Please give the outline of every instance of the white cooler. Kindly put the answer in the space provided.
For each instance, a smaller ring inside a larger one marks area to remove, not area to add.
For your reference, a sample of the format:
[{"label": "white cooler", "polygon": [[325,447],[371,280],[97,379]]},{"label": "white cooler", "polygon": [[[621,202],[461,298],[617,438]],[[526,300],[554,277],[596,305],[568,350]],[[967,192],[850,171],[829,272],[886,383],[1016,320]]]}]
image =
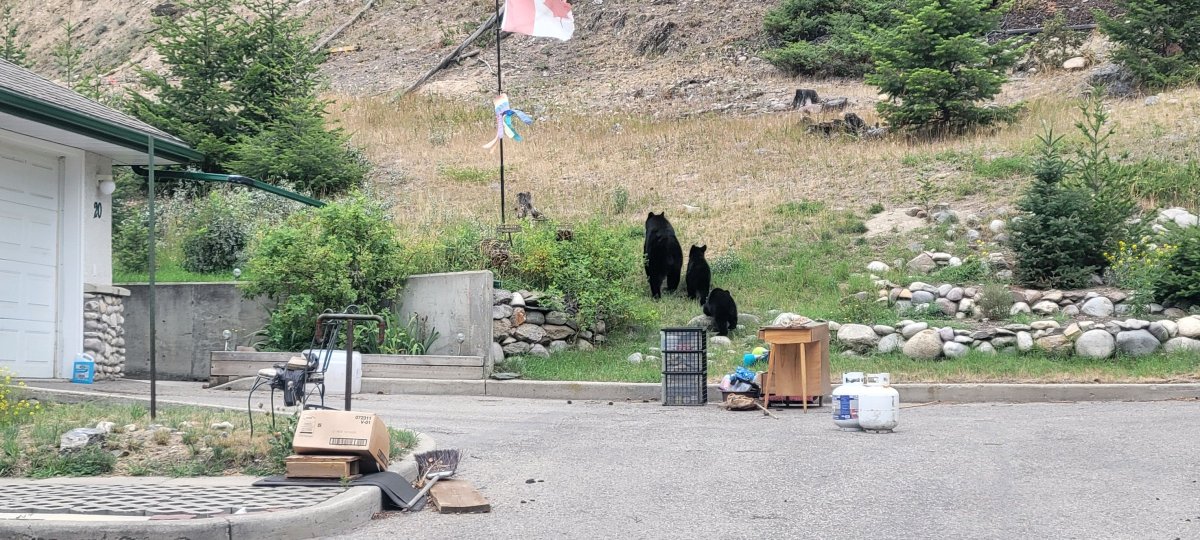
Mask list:
[{"label": "white cooler", "polygon": [[[345,395],[346,355],[345,350],[334,350],[331,354],[328,368],[325,373],[325,396],[338,395]],[[353,354],[353,377],[351,381],[352,393],[360,393],[361,389],[362,369],[362,356],[356,350]],[[318,361],[323,361],[326,351],[317,350]],[[301,353],[306,355],[315,351],[306,350]]]}]

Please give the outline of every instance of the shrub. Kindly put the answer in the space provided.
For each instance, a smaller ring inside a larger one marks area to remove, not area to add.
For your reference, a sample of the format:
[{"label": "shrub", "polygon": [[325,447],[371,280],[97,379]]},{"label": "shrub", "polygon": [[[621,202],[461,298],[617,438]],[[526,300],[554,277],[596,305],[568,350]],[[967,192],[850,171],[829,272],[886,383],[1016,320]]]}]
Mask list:
[{"label": "shrub", "polygon": [[223,190],[214,190],[207,196],[197,201],[193,213],[184,220],[186,231],[182,244],[184,257],[182,265],[187,271],[207,273],[231,270],[244,259],[244,252],[248,241],[250,224]]},{"label": "shrub", "polygon": [[1060,12],[1044,23],[1042,31],[1034,35],[1028,48],[1029,59],[1035,66],[1044,71],[1060,69],[1065,61],[1077,55],[1084,42],[1084,34],[1069,28],[1064,13]]},{"label": "shrub", "polygon": [[1148,89],[1159,89],[1195,82],[1200,76],[1200,20],[1196,15],[1200,10],[1200,1],[1124,0],[1117,3],[1117,8],[1123,15],[1112,17],[1098,11],[1096,15],[1100,28],[1117,46],[1111,56],[1115,61],[1130,70],[1138,81]]},{"label": "shrub", "polygon": [[988,277],[989,272],[989,268],[985,260],[974,256],[969,256],[963,259],[961,266],[947,266],[940,269],[931,276],[934,282],[962,284],[977,282]]},{"label": "shrub", "polygon": [[255,245],[247,267],[257,278],[245,286],[246,296],[265,295],[278,302],[266,332],[266,346],[278,350],[298,350],[308,345],[313,334],[315,317],[325,309],[341,310],[350,304],[357,304],[365,312],[382,312],[388,302],[394,299],[410,268],[405,262],[395,227],[384,206],[360,194],[355,194],[347,199],[314,211],[295,213],[283,223],[266,231]]},{"label": "shrub", "polygon": [[1144,307],[1145,303],[1155,301],[1159,296],[1156,292],[1155,287],[1166,271],[1166,262],[1175,250],[1174,246],[1166,244],[1160,246],[1151,243],[1149,237],[1143,237],[1140,242],[1135,243],[1131,242],[1119,241],[1116,252],[1105,252],[1104,255],[1109,264],[1106,276],[1109,283],[1134,291],[1133,309],[1138,312]]},{"label": "shrub", "polygon": [[1167,235],[1165,266],[1157,277],[1153,285],[1157,298],[1162,301],[1185,305],[1200,305],[1200,227],[1189,227],[1174,230]]},{"label": "shrub", "polygon": [[902,3],[897,0],[784,0],[780,5],[765,14],[763,25],[768,37],[780,45],[776,48],[765,51],[762,57],[778,68],[792,75],[845,76],[861,76],[871,68],[871,55],[869,46],[860,35],[869,32],[872,25],[889,26],[896,20],[893,10]]},{"label": "shrub", "polygon": [[119,213],[114,210],[113,221],[112,252],[113,262],[116,270],[133,273],[148,271],[149,267],[148,232],[148,212],[139,204],[131,202],[123,204]]},{"label": "shrub", "polygon": [[1011,308],[1014,303],[1012,294],[1007,287],[999,284],[990,284],[983,287],[979,301],[977,303],[978,307],[985,317],[991,320],[1001,320],[1005,318],[1009,315]]},{"label": "shrub", "polygon": [[559,294],[564,298],[565,308],[584,329],[600,319],[610,324],[625,323],[644,323],[656,315],[638,310],[638,299],[634,291],[640,291],[643,284],[640,240],[624,233],[622,229],[605,226],[600,221],[592,220],[574,228],[573,239],[559,240],[554,222],[543,222],[515,236],[512,250],[516,260],[510,268],[502,271],[502,275],[510,276],[526,286]]},{"label": "shrub", "polygon": [[1002,11],[990,9],[991,2],[984,0],[911,0],[906,14],[897,27],[880,31],[872,40],[871,52],[875,60],[875,68],[865,79],[891,98],[879,103],[876,108],[894,128],[913,131],[937,132],[956,131],[975,126],[1011,121],[1016,115],[1017,107],[981,106],[979,102],[989,100],[999,93],[1006,78],[1006,70],[1014,64],[1019,52],[1010,39],[990,44],[983,38],[997,27]]},{"label": "shrub", "polygon": [[31,420],[33,416],[41,411],[41,404],[21,398],[21,390],[24,386],[24,382],[19,381],[14,384],[11,373],[0,367],[0,426]]}]

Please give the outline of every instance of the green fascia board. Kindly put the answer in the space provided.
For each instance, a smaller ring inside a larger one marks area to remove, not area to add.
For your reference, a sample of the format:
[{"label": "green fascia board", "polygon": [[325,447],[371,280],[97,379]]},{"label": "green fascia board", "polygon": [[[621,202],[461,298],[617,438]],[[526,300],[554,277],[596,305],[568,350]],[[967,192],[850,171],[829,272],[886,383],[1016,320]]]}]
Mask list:
[{"label": "green fascia board", "polygon": [[179,163],[201,162],[205,155],[182,144],[151,134],[121,126],[90,116],[42,102],[0,87],[0,110],[34,121],[135,150],[148,151],[148,138],[153,137],[155,141],[155,155]]},{"label": "green fascia board", "polygon": [[[327,203],[279,187],[271,184],[240,175],[231,175],[190,171],[162,170],[155,170],[155,179],[176,179],[226,183],[243,185],[264,191],[317,208],[324,207]],[[148,169],[136,166],[132,168],[135,173],[141,176],[148,176]]]}]

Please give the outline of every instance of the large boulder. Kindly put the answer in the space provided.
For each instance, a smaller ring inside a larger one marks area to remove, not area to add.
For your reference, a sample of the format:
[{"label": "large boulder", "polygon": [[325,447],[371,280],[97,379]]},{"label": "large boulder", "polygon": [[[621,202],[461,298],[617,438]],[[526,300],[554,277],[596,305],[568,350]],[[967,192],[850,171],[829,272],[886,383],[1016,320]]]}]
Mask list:
[{"label": "large boulder", "polygon": [[964,344],[952,341],[943,343],[943,348],[942,346],[943,354],[948,358],[960,358],[966,355],[969,351],[969,347]]},{"label": "large boulder", "polygon": [[1062,334],[1051,334],[1036,339],[1034,343],[1036,347],[1050,354],[1063,354],[1071,350],[1073,343]]},{"label": "large boulder", "polygon": [[1096,296],[1096,298],[1084,302],[1084,307],[1079,311],[1089,317],[1112,317],[1112,300],[1107,299],[1102,296]]},{"label": "large boulder", "polygon": [[903,346],[904,342],[902,335],[897,333],[893,333],[880,338],[877,348],[878,352],[884,354],[892,353]]},{"label": "large boulder", "polygon": [[1130,356],[1142,356],[1152,354],[1159,348],[1160,344],[1159,340],[1146,330],[1120,331],[1116,337],[1117,348],[1123,353]]},{"label": "large boulder", "polygon": [[105,432],[99,429],[93,428],[75,428],[63,434],[60,438],[60,451],[67,452],[80,449],[90,445],[97,445],[102,443],[105,437]]},{"label": "large boulder", "polygon": [[515,332],[515,336],[519,339],[533,343],[538,343],[546,338],[546,331],[540,326],[526,323],[519,326]]},{"label": "large boulder", "polygon": [[1200,340],[1183,337],[1177,337],[1167,341],[1163,347],[1163,352],[1172,353],[1181,351],[1196,352],[1200,352]]},{"label": "large boulder", "polygon": [[1038,302],[1031,307],[1032,312],[1041,315],[1051,315],[1058,312],[1060,308],[1056,302],[1049,300],[1043,300]]},{"label": "large boulder", "polygon": [[1137,85],[1135,77],[1129,69],[1114,63],[1108,63],[1092,69],[1089,75],[1088,88],[1101,85],[1105,91],[1105,95],[1117,98],[1132,96],[1137,93]]},{"label": "large boulder", "polygon": [[1094,329],[1083,333],[1075,342],[1075,352],[1077,356],[1087,358],[1102,359],[1109,358],[1113,353],[1115,349],[1115,340],[1111,334],[1104,330]]},{"label": "large boulder", "polygon": [[929,328],[928,322],[916,322],[905,326],[901,330],[904,339],[910,339],[918,333]]},{"label": "large boulder", "polygon": [[857,324],[844,324],[837,332],[837,339],[844,347],[859,353],[866,353],[874,351],[881,337],[875,332],[873,328],[865,325]]},{"label": "large boulder", "polygon": [[942,352],[942,340],[937,330],[929,329],[925,329],[915,334],[905,342],[902,348],[904,354],[910,358],[919,359],[932,360],[938,358]]},{"label": "large boulder", "polygon": [[1200,317],[1194,316],[1190,316],[1179,319],[1176,323],[1178,328],[1178,336],[1195,339],[1200,338]]}]

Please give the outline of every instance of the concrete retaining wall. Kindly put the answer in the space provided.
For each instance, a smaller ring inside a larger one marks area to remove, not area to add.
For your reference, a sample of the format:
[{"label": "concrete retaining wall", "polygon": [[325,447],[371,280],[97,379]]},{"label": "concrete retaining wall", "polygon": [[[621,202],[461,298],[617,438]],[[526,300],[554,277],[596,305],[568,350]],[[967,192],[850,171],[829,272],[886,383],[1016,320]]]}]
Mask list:
[{"label": "concrete retaining wall", "polygon": [[[223,330],[229,330],[233,335],[229,343],[230,349],[244,344],[248,336],[266,326],[273,303],[265,299],[247,300],[234,283],[174,283],[157,285],[157,370],[159,378],[182,380],[208,380],[210,352],[224,350]],[[125,300],[125,316],[126,377],[144,378],[149,376],[149,293],[147,284],[123,284],[131,293]]]},{"label": "concrete retaining wall", "polygon": [[426,327],[437,331],[440,336],[427,354],[451,356],[476,356],[486,359],[488,373],[494,359],[490,358],[490,345],[492,341],[492,322],[493,274],[488,271],[474,271],[410,276],[406,282],[401,296],[399,313],[403,324],[414,313],[426,319]]}]

